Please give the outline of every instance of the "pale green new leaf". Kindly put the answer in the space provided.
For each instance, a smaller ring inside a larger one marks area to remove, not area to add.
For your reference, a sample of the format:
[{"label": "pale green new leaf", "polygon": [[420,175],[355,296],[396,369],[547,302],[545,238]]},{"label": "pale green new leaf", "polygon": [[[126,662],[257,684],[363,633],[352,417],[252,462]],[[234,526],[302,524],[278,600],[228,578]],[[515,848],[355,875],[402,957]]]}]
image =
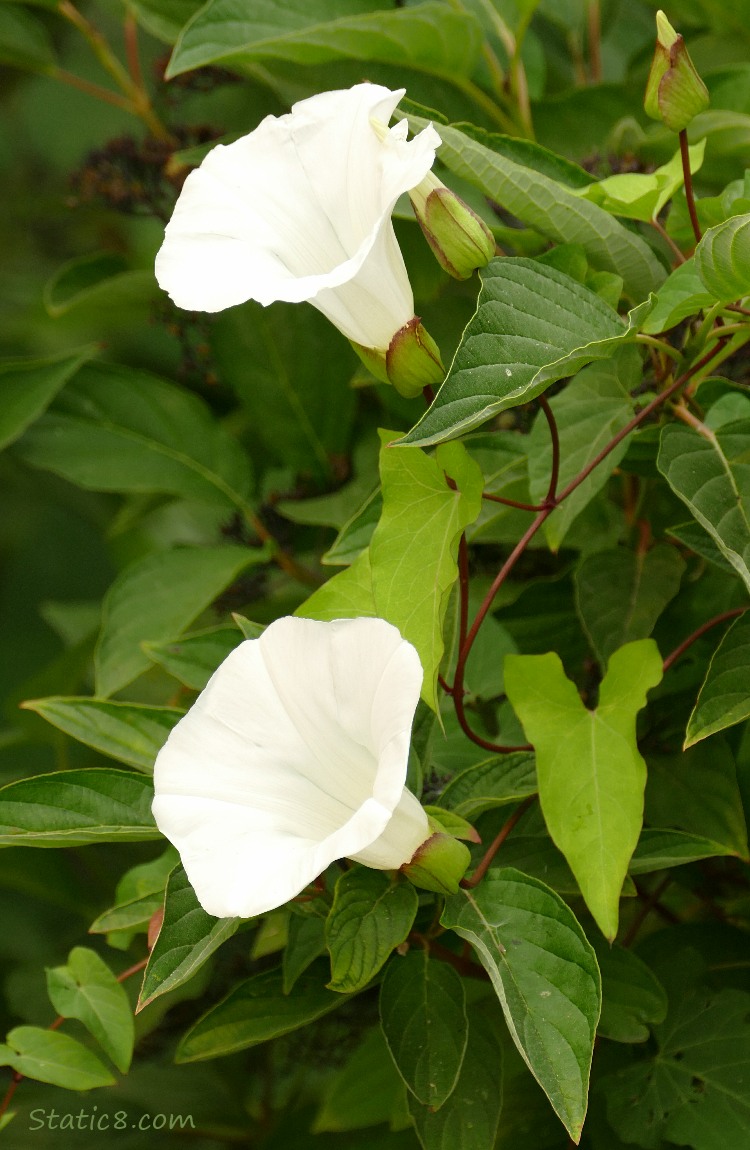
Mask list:
[{"label": "pale green new leaf", "polygon": [[723,637],[711,660],[695,706],[688,721],[685,743],[685,749],[719,731],[750,718],[750,611],[734,621]]},{"label": "pale green new leaf", "polygon": [[0,1044],[0,1065],[6,1065],[24,1076],[69,1090],[89,1090],[94,1088],[115,1085],[115,1080],[111,1073],[94,1053],[73,1038],[57,1030],[53,1031],[34,1026],[17,1026],[9,1032],[5,1044]]},{"label": "pale green new leaf", "polygon": [[678,592],[685,564],[676,547],[657,543],[652,549],[644,553],[623,548],[596,552],[584,558],[575,573],[577,610],[601,667],[605,669],[611,654],[626,643],[649,637],[660,614]]},{"label": "pale green new leaf", "polygon": [[364,988],[381,968],[392,951],[405,940],[411,928],[418,909],[418,895],[413,885],[396,875],[363,867],[356,867],[341,874],[336,884],[333,904],[326,923],[326,943],[331,959],[331,980],[328,988],[344,993],[352,993]]},{"label": "pale green new leaf", "polygon": [[750,293],[750,214],[732,216],[720,224],[706,231],[695,251],[695,267],[705,286],[716,301],[728,303],[742,298]]},{"label": "pale green new leaf", "polygon": [[240,922],[238,918],[218,919],[206,913],[199,903],[182,867],[178,866],[169,877],[164,898],[164,915],[159,934],[149,956],[138,1001],[137,1012],[157,998],[183,984],[196,973],[218,947],[235,933]]},{"label": "pale green new leaf", "polygon": [[[598,204],[606,210],[616,215],[647,222],[657,217],[664,206],[674,195],[684,180],[681,154],[678,150],[668,163],[649,173],[619,173],[590,184],[577,190],[578,195]],[[689,148],[690,168],[694,175],[702,165],[706,140],[701,140],[696,145]]]},{"label": "pale green new leaf", "polygon": [[288,994],[283,992],[281,971],[277,969],[258,974],[239,984],[224,999],[211,1009],[185,1034],[178,1047],[175,1062],[184,1063],[213,1058],[248,1048],[303,1027],[351,1000],[351,996],[336,993],[325,988],[325,972],[321,963],[317,963],[302,975]]},{"label": "pale green new leaf", "polygon": [[593,916],[606,938],[613,939],[617,933],[620,892],[642,827],[646,766],[637,748],[635,727],[637,713],[645,704],[647,691],[662,679],[662,661],[654,641],[646,639],[623,646],[610,657],[608,671],[601,684],[597,711],[589,711],[584,705],[574,684],[566,677],[558,654],[508,656],[506,660],[506,691],[536,752],[540,803],[551,838],[565,856]]},{"label": "pale green new leaf", "polygon": [[[483,479],[480,469],[461,444],[445,444],[433,455],[388,445],[394,434],[381,431],[382,446],[380,461],[384,508],[369,548],[375,614],[391,622],[418,651],[424,672],[422,699],[437,712],[437,676],[444,650],[442,633],[450,593],[458,577],[457,554],[461,533],[480,514]],[[449,487],[446,476],[454,481],[455,487]]]},{"label": "pale green new leaf", "polygon": [[122,1073],[127,1073],[131,1062],[135,1034],[133,1016],[126,992],[107,965],[96,952],[84,947],[75,947],[70,952],[67,965],[47,970],[47,989],[52,1005],[59,1014],[66,1018],[76,1018],[82,1022]]},{"label": "pale green new leaf", "polygon": [[457,1083],[467,1046],[468,1034],[464,987],[458,974],[447,964],[431,958],[426,948],[411,949],[404,957],[395,956],[386,969],[380,993],[380,1017],[387,1045],[394,1062],[410,1092],[424,1105],[437,1111],[446,1102]]},{"label": "pale green new leaf", "polygon": [[401,442],[425,446],[452,438],[475,427],[501,411],[530,401],[559,379],[570,376],[594,360],[608,359],[621,345],[634,340],[643,313],[650,307],[642,304],[625,323],[612,308],[588,288],[553,267],[524,258],[494,259],[480,274],[482,285],[475,313],[465,331],[450,370],[431,407]]},{"label": "pale green new leaf", "polygon": [[244,69],[260,62],[279,60],[301,65],[319,65],[346,59],[383,62],[424,71],[450,79],[471,74],[481,46],[481,30],[472,16],[433,1],[404,9],[386,10],[371,0],[338,0],[335,6],[322,0],[254,0],[252,7],[238,5],[236,0],[210,0],[187,25],[178,39],[167,73],[167,79],[209,63]]},{"label": "pale green new leaf", "polygon": [[750,432],[750,420],[744,419],[727,424],[715,433],[706,427],[701,432],[683,424],[667,424],[662,431],[657,467],[677,496],[687,505],[695,519],[711,536],[724,556],[750,589],[750,453],[748,447]]},{"label": "pale green new leaf", "polygon": [[[623,225],[601,207],[580,198],[576,191],[539,171],[522,165],[493,149],[493,135],[473,129],[439,124],[439,132],[442,143],[437,155],[449,170],[478,187],[487,197],[555,243],[574,243],[582,245],[593,268],[613,272],[623,277],[625,293],[635,302],[643,300],[664,281],[666,271],[643,239]],[[425,126],[427,120],[409,116],[409,123],[415,131]]]},{"label": "pale green new leaf", "polygon": [[370,552],[366,548],[351,565],[328,580],[293,612],[297,616],[325,621],[347,618],[373,617],[377,615],[373,594]]},{"label": "pale green new leaf", "polygon": [[697,271],[694,256],[675,268],[655,294],[655,306],[643,322],[641,330],[646,333],[656,334],[670,329],[687,317],[695,315],[703,309],[711,306],[716,302],[712,293],[708,291]]},{"label": "pale green new leaf", "polygon": [[576,918],[563,899],[541,882],[510,868],[491,869],[475,890],[464,890],[448,898],[440,922],[471,943],[491,979],[515,1045],[573,1139],[577,1143],[586,1113],[589,1075],[596,1029],[601,1009],[601,984],[595,954]]},{"label": "pale green new leaf", "polygon": [[111,586],[104,600],[102,627],[95,653],[96,695],[106,698],[128,684],[150,666],[150,661],[141,646],[142,642],[172,639],[191,624],[248,566],[267,561],[267,550],[225,546],[213,548],[178,549],[154,552],[128,566]]},{"label": "pale green new leaf", "polygon": [[0,844],[45,847],[66,847],[98,842],[158,839],[160,835],[152,817],[153,786],[151,780],[133,772],[114,769],[74,769],[51,774],[34,776],[11,783],[0,789]]},{"label": "pale green new leaf", "polygon": [[25,709],[33,711],[70,736],[102,753],[147,773],[152,773],[156,755],[165,742],[171,730],[185,712],[173,707],[155,707],[142,704],[111,701],[84,697],[52,697],[25,701],[22,705]]}]

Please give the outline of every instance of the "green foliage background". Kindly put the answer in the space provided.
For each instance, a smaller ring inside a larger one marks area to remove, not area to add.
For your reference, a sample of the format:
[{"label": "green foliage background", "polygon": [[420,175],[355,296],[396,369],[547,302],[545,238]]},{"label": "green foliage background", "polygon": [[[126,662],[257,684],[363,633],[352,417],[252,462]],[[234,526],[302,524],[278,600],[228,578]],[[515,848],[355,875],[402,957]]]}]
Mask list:
[{"label": "green foliage background", "polygon": [[[743,1150],[750,1144],[750,908],[746,817],[750,791],[750,409],[747,356],[750,283],[750,8],[745,0],[684,0],[666,13],[685,38],[712,99],[688,129],[702,239],[696,248],[674,134],[645,117],[640,103],[653,51],[655,6],[645,0],[208,0],[93,0],[90,5],[0,2],[3,341],[0,380],[2,720],[0,735],[0,1100],[0,1138],[8,1147],[121,1145],[388,1150],[562,1150],[566,1147]],[[150,818],[152,760],[168,733],[225,655],[275,618],[295,612],[319,619],[378,614],[399,626],[420,652],[427,678],[414,729],[409,784],[453,831],[467,818],[482,835],[472,866],[501,829],[507,836],[483,881],[444,900],[381,872],[331,867],[310,900],[250,921],[211,919]],[[396,227],[421,315],[449,370],[430,409],[372,381],[342,336],[308,305],[245,305],[215,316],[179,312],[156,286],[152,264],[184,176],[214,140],[236,138],[303,97],[365,79],[408,90],[401,109],[415,131],[432,118],[443,140],[437,171],[491,226],[503,255],[466,282],[451,281],[437,266],[406,202],[396,206]],[[190,1132],[137,1125],[143,1115],[191,1115]],[[125,1112],[126,1129],[94,1133],[90,1117]],[[487,612],[467,659],[463,613]],[[86,1113],[62,1135],[48,1117]],[[157,940],[146,934],[164,909]]]}]

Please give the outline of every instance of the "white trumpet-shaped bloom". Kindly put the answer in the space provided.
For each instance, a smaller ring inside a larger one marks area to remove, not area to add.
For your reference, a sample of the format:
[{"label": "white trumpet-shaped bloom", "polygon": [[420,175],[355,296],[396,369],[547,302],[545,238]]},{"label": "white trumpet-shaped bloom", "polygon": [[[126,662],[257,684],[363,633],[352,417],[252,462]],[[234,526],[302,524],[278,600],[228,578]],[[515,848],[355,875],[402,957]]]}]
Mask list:
[{"label": "white trumpet-shaped bloom", "polygon": [[203,908],[215,917],[251,917],[278,907],[297,895],[332,862],[345,856],[377,869],[395,869],[408,862],[430,834],[426,812],[405,786],[411,726],[421,687],[422,671],[416,650],[386,621],[368,618],[323,622],[290,617],[273,622],[259,639],[245,641],[221,664],[189,712],[174,728],[156,760],[153,811],[157,825],[178,850],[189,879]]},{"label": "white trumpet-shaped bloom", "polygon": [[431,168],[440,139],[431,125],[409,142],[405,120],[390,129],[384,128],[404,92],[362,83],[350,89],[326,92],[296,103],[288,115],[265,118],[253,132],[229,145],[217,145],[185,182],[156,260],[156,279],[181,309],[215,312],[252,299],[266,305],[277,300],[312,303],[351,340],[367,348],[387,349],[394,334],[414,317],[413,297],[404,263],[390,218],[398,197],[416,186]]}]

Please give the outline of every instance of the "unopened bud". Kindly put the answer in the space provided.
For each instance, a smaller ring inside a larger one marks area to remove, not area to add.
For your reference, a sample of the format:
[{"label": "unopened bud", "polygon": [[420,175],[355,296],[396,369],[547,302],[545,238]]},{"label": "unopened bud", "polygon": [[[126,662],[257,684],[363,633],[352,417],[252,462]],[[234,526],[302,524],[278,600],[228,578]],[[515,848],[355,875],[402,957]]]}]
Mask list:
[{"label": "unopened bud", "polygon": [[435,832],[419,847],[410,861],[401,867],[402,873],[416,886],[441,894],[453,894],[458,892],[460,882],[470,865],[471,858],[468,848],[456,838],[440,829],[440,825],[430,818],[430,827]]},{"label": "unopened bud", "polygon": [[409,194],[416,217],[432,250],[443,269],[456,279],[468,279],[478,268],[486,266],[495,255],[496,248],[494,236],[485,222],[458,196],[432,174],[428,174]]},{"label": "unopened bud", "polygon": [[657,40],[655,53],[647,83],[644,104],[645,111],[651,118],[660,120],[670,129],[676,132],[684,130],[696,115],[709,106],[709,94],[691,59],[682,36],[676,32],[662,10],[656,14]]}]

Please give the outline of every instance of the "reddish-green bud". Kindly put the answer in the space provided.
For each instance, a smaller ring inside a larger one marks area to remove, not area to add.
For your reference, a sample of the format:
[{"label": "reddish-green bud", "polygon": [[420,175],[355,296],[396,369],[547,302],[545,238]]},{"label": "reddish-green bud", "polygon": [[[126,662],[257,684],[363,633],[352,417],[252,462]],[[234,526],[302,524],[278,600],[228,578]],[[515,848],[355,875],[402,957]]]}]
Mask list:
[{"label": "reddish-green bud", "polygon": [[409,194],[416,217],[429,244],[439,263],[449,275],[461,280],[468,278],[479,268],[486,266],[495,255],[495,240],[489,227],[464,201],[432,174],[428,174]]},{"label": "reddish-green bud", "polygon": [[439,385],[444,380],[445,372],[437,345],[421,323],[420,317],[415,316],[395,333],[387,350],[365,347],[350,341],[353,348],[361,360],[379,381],[392,384],[400,394],[408,398],[414,398],[420,395],[425,387]]},{"label": "reddish-green bud", "polygon": [[647,82],[644,104],[645,111],[650,117],[661,121],[671,130],[679,132],[686,128],[696,115],[709,106],[709,94],[691,59],[682,36],[676,32],[662,10],[656,14],[657,36],[656,50]]},{"label": "reddish-green bud", "polygon": [[401,867],[402,873],[416,886],[444,895],[457,893],[460,882],[469,867],[471,858],[468,848],[456,838],[442,830],[439,824],[430,816],[429,824],[434,833],[419,847],[410,861]]}]

